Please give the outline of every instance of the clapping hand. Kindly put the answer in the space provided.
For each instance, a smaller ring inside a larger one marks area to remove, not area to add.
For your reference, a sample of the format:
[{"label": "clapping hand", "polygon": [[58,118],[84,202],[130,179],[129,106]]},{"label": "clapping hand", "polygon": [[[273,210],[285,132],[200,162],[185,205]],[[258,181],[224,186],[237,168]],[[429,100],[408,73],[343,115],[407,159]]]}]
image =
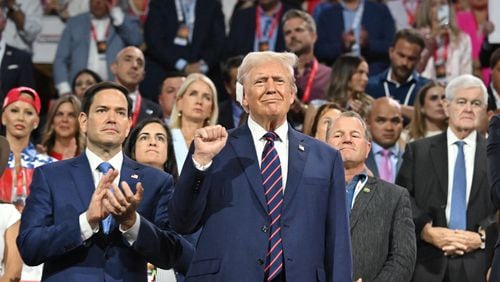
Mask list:
[{"label": "clapping hand", "polygon": [[122,189],[119,189],[114,183],[106,192],[106,196],[103,200],[103,204],[107,212],[113,216],[122,227],[122,229],[126,230],[132,227],[136,220],[136,211],[138,206],[142,199],[144,190],[140,182],[136,184],[136,193],[134,194],[131,190],[128,184],[124,181],[122,181],[121,184]]},{"label": "clapping hand", "polygon": [[104,208],[103,203],[106,197],[107,192],[113,184],[114,179],[118,176],[118,170],[111,170],[102,177],[98,185],[93,194],[86,213],[87,219],[92,229],[96,228],[99,224],[99,222],[108,216],[109,212]]}]

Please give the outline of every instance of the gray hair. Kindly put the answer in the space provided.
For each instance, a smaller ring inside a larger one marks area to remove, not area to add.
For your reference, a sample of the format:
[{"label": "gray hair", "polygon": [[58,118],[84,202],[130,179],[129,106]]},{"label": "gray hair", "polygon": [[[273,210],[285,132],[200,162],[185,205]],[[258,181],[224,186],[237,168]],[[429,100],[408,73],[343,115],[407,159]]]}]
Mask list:
[{"label": "gray hair", "polygon": [[348,118],[354,118],[358,120],[361,124],[362,125],[365,137],[365,140],[368,140],[366,141],[371,142],[372,138],[371,139],[371,134],[369,130],[366,122],[357,112],[351,111],[345,111],[347,112],[342,112],[335,120],[333,123],[338,120],[338,119],[343,117]]},{"label": "gray hair", "polygon": [[458,90],[473,88],[479,88],[483,95],[483,106],[487,106],[488,96],[487,90],[483,82],[478,78],[472,75],[468,74],[464,74],[457,77],[451,80],[447,85],[445,89],[445,95],[448,102],[452,101],[455,95]]},{"label": "gray hair", "polygon": [[[262,52],[251,52],[246,55],[243,60],[242,63],[238,69],[237,78],[237,83],[244,84],[244,81],[251,70],[256,66],[271,62],[279,63],[289,71],[289,76],[291,84],[292,90],[296,95],[297,91],[297,87],[295,83],[294,68],[298,61],[298,57],[294,53],[286,52],[281,52],[266,51]],[[238,94],[238,86],[237,88],[237,99],[240,104],[242,104],[243,97],[243,93]]]},{"label": "gray hair", "polygon": [[[207,84],[211,90],[213,94],[212,101],[213,101],[212,110],[211,116],[208,121],[209,124],[213,125],[217,124],[218,112],[218,105],[217,90],[214,84],[211,79],[204,75],[199,73],[193,73],[188,75],[176,94],[176,101],[182,97],[186,92],[190,85],[197,81],[201,81]],[[171,117],[169,128],[181,128],[181,120],[179,116],[179,111],[176,104],[175,102],[172,110]]]}]

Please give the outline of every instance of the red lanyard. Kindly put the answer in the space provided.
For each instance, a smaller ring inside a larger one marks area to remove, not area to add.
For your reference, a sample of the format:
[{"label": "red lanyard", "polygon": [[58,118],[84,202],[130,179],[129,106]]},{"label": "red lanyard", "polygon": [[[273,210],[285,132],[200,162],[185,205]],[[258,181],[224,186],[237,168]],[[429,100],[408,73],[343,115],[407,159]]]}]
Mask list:
[{"label": "red lanyard", "polygon": [[132,15],[138,16],[140,20],[141,23],[144,24],[146,20],[148,12],[148,0],[144,0],[143,3],[141,11],[137,11],[131,7],[131,5],[129,2],[130,7],[129,8],[129,13]]},{"label": "red lanyard", "polygon": [[439,50],[442,49],[443,49],[442,54],[442,60],[443,64],[446,64],[448,53],[449,37],[450,36],[446,35],[444,37],[444,46],[442,46],[442,48],[437,47],[434,53],[434,61],[435,65],[437,63],[439,58],[440,58],[439,54]]},{"label": "red lanyard", "polygon": [[409,26],[413,26],[415,18],[415,13],[416,12],[412,11],[412,8],[407,6],[409,5],[407,4],[408,0],[403,0],[403,4],[405,11],[407,15],[407,21],[409,25]]},{"label": "red lanyard", "polygon": [[142,100],[140,93],[137,93],[135,106],[134,109],[132,119],[132,127],[134,127],[137,123],[139,117]]},{"label": "red lanyard", "polygon": [[308,103],[311,95],[311,91],[314,79],[316,75],[318,68],[318,63],[316,59],[314,59],[313,62],[312,66],[308,79],[306,86],[304,90],[302,98],[302,102],[307,103]]},{"label": "red lanyard", "polygon": [[[91,31],[92,37],[96,43],[98,42],[97,35],[97,33],[93,24],[91,22]],[[106,40],[109,34],[110,27],[110,23],[108,23],[108,26],[107,24],[104,40]]]},{"label": "red lanyard", "polygon": [[[268,31],[267,35],[264,37],[268,40],[270,40],[273,35],[275,29],[278,24],[280,18],[283,11],[283,6],[282,6],[279,11],[275,14],[270,28]],[[264,12],[260,6],[258,6],[256,10],[256,33],[258,41],[261,42],[262,40],[263,34],[262,34],[260,18],[260,14]]]}]

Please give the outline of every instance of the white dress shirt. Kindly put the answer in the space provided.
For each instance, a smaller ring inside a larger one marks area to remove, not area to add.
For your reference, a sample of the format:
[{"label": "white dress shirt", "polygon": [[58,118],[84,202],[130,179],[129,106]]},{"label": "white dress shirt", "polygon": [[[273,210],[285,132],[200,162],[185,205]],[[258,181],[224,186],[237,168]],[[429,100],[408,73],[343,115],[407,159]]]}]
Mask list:
[{"label": "white dress shirt", "polygon": [[[98,166],[104,161],[98,156],[87,148],[85,151],[85,153],[88,159],[92,174],[94,185],[94,189],[96,189],[100,181],[103,176],[103,173],[99,171]],[[79,219],[81,235],[83,241],[87,240],[95,233],[99,232],[99,227],[92,229],[88,221],[87,222],[86,212],[81,214]],[[119,228],[123,235],[130,245],[131,245],[136,241],[138,234],[140,226],[140,216],[136,213],[136,221],[132,227],[127,230],[123,230],[120,225]],[[113,183],[119,187],[120,173],[120,169],[122,168],[123,160],[123,154],[121,151],[106,162],[111,164],[113,168],[119,172],[118,176],[114,179]]]},{"label": "white dress shirt", "polygon": [[[445,212],[448,224],[449,223],[451,210],[451,202],[453,186],[454,172],[455,164],[457,157],[458,150],[458,146],[454,143],[459,140],[449,127],[447,131],[448,164],[448,188],[447,203]],[[474,131],[465,138],[461,140],[465,142],[463,147],[465,160],[466,178],[466,204],[468,205],[469,198],[472,185],[472,181],[474,168],[474,164],[476,145],[477,131]]]},{"label": "white dress shirt", "polygon": [[6,26],[2,34],[2,36],[9,45],[31,53],[33,43],[42,29],[42,24],[41,24],[43,12],[42,6],[40,1],[32,0],[16,0],[16,3],[20,6],[20,10],[24,13],[25,17],[24,29],[22,31],[18,30],[15,23],[12,19],[8,18]]}]

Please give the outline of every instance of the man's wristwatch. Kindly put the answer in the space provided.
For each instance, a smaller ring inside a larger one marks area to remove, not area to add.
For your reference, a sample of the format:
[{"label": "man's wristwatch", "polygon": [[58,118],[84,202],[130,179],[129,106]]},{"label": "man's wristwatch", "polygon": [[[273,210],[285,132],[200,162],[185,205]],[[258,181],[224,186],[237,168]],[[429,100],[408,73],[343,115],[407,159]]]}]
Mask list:
[{"label": "man's wristwatch", "polygon": [[479,236],[480,236],[481,242],[480,249],[485,249],[485,232],[478,232]]}]

